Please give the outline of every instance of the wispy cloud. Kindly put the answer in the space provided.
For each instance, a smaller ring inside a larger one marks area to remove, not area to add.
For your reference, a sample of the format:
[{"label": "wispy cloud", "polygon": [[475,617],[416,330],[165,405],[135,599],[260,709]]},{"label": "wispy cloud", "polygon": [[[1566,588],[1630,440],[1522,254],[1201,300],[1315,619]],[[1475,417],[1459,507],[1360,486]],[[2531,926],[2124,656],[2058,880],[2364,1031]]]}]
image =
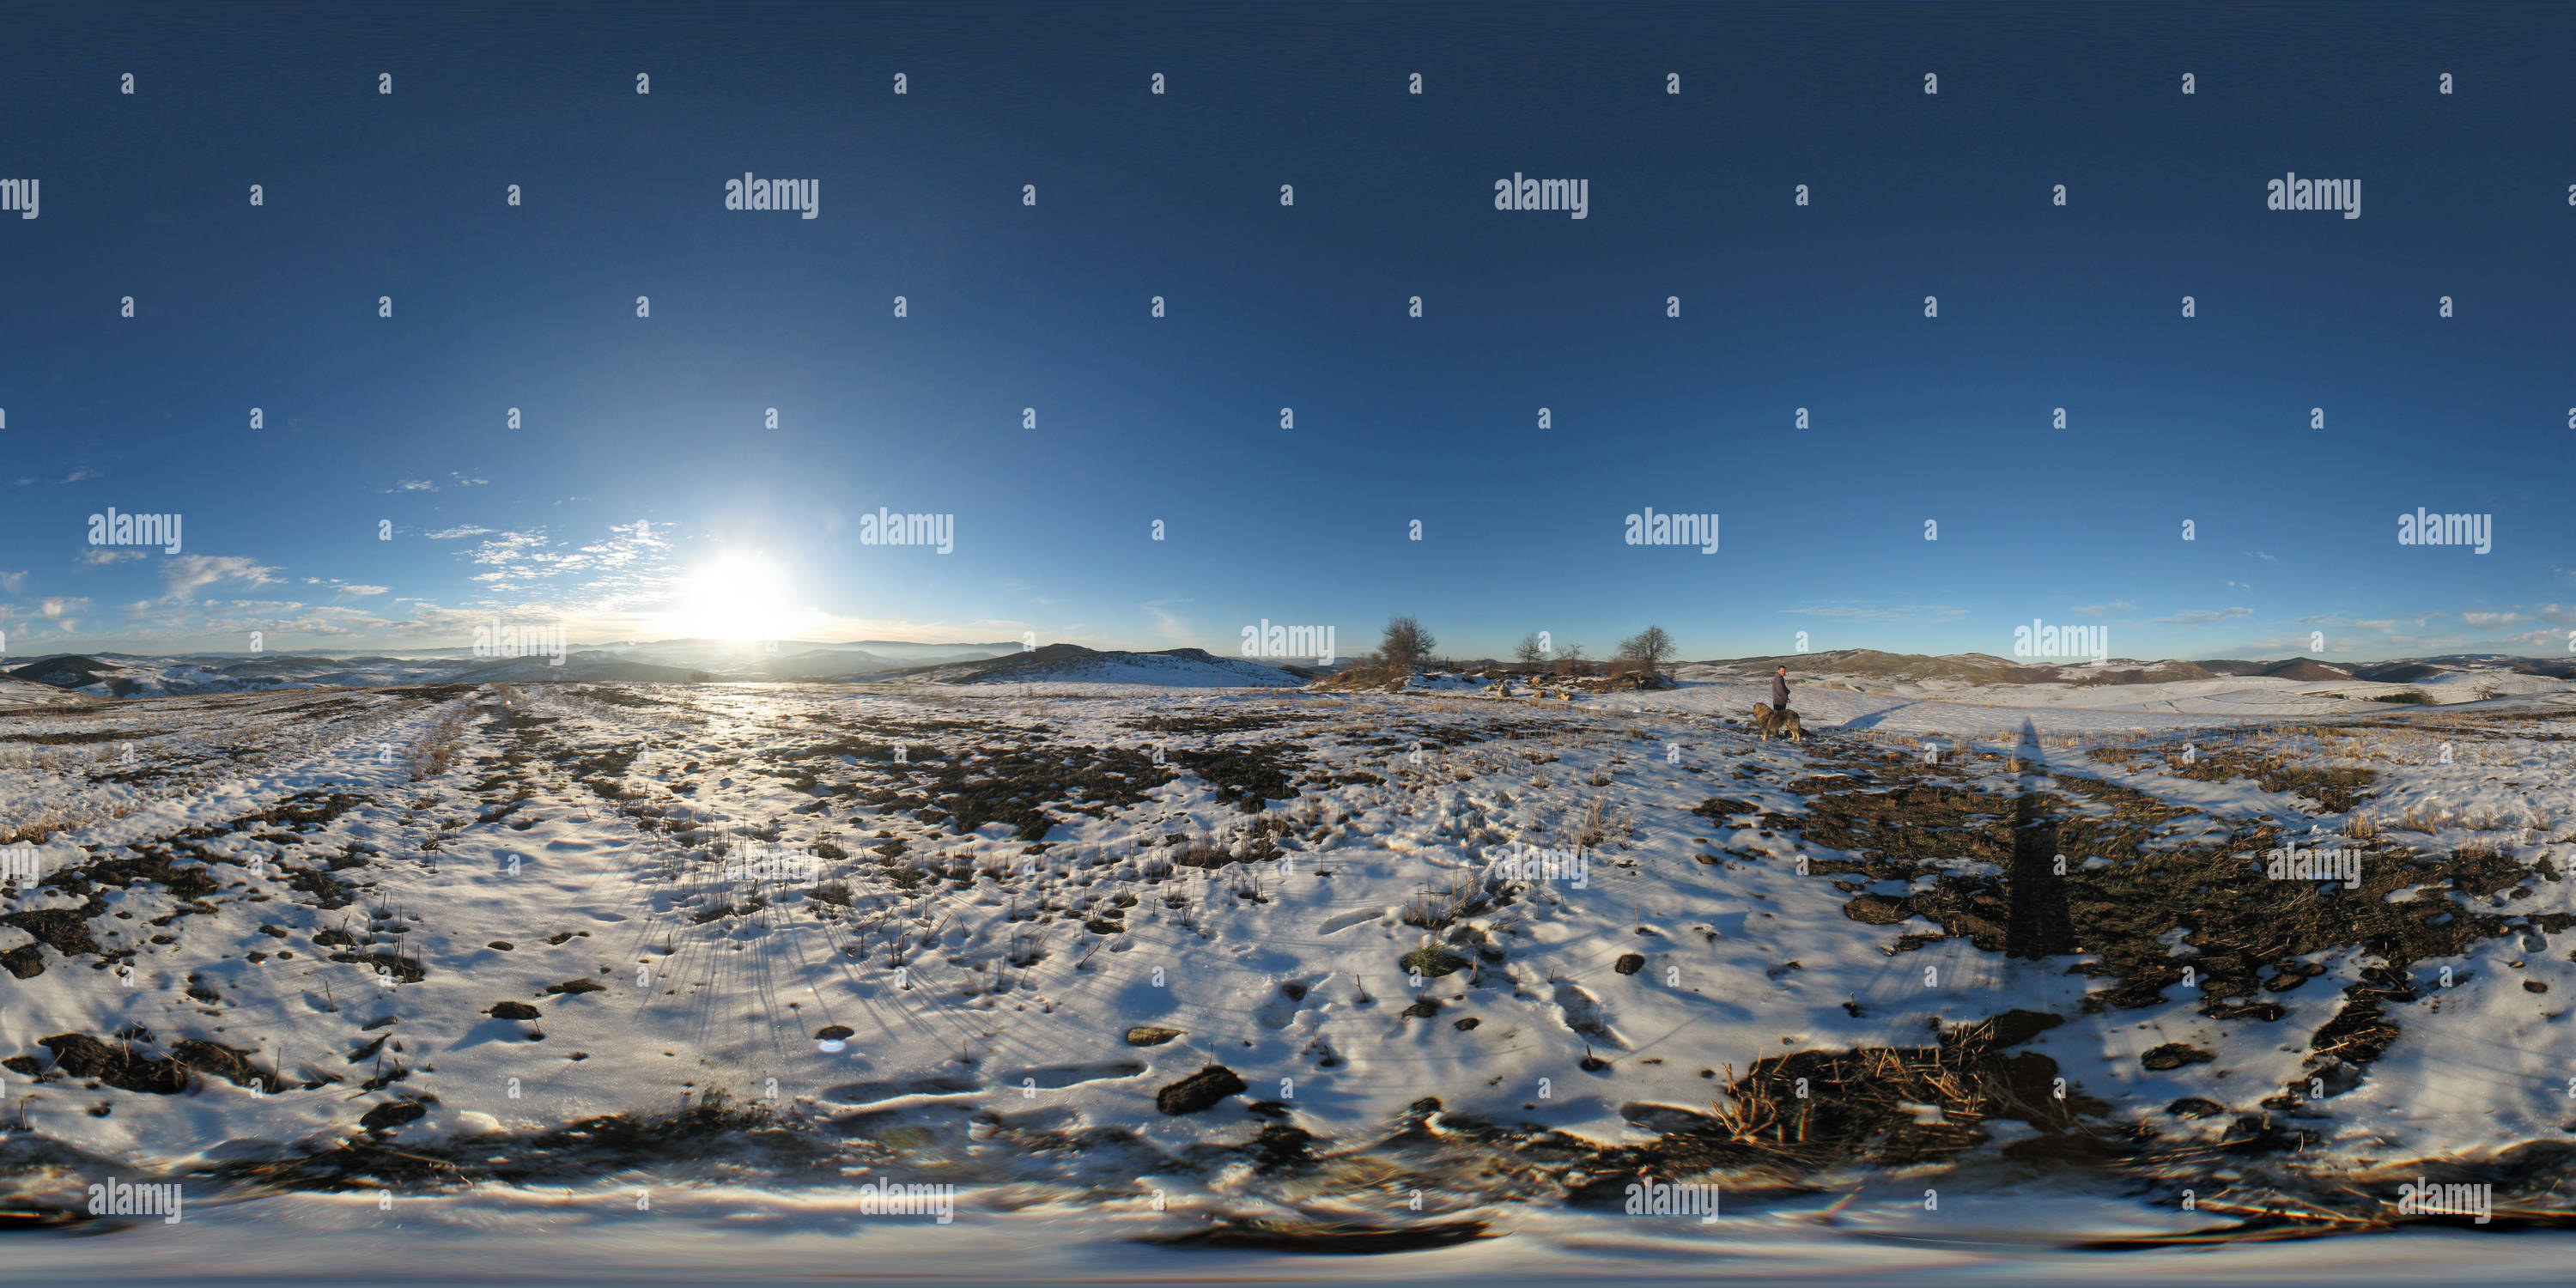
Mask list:
[{"label": "wispy cloud", "polygon": [[166,559],[161,565],[170,600],[184,599],[200,588],[228,581],[237,581],[255,585],[270,584],[279,580],[272,575],[278,570],[245,557],[235,556],[180,555]]},{"label": "wispy cloud", "polygon": [[2249,607],[2230,607],[2222,610],[2193,610],[2170,616],[2153,619],[2158,623],[2194,627],[2249,616],[2255,611]]},{"label": "wispy cloud", "polygon": [[2125,611],[2134,610],[2136,606],[2132,601],[2118,600],[2104,604],[2081,606],[2076,606],[2071,610],[2079,615],[2095,618],[2099,618],[2109,611]]},{"label": "wispy cloud", "polygon": [[[392,487],[384,490],[385,495],[409,492],[439,492],[443,486],[435,481],[420,479],[401,479]],[[490,480],[480,477],[472,477],[456,472],[450,472],[448,486],[459,488],[487,485]]]},{"label": "wispy cloud", "polygon": [[1895,606],[1859,601],[1812,601],[1779,611],[1783,614],[1843,619],[1897,622],[1933,622],[1953,620],[1967,616],[1968,609],[1944,605],[1917,605]]},{"label": "wispy cloud", "polygon": [[15,594],[23,591],[28,573],[24,570],[9,572],[0,572],[0,591]]},{"label": "wispy cloud", "polygon": [[141,550],[115,549],[100,547],[92,547],[84,550],[76,562],[82,566],[104,566],[145,558],[148,552]]},{"label": "wispy cloud", "polygon": [[1140,605],[1155,621],[1154,631],[1157,639],[1185,646],[1193,639],[1193,634],[1185,622],[1177,615],[1169,610],[1165,605],[1187,603],[1188,599],[1148,601]]}]

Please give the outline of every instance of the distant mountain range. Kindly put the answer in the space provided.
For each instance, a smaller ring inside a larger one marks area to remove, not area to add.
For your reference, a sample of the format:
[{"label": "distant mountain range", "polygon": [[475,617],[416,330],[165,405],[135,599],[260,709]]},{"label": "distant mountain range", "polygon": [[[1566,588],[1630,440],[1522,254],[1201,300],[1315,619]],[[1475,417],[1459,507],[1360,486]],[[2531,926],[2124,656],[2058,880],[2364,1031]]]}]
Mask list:
[{"label": "distant mountain range", "polygon": [[[897,641],[862,641],[840,644],[781,641],[775,646],[702,640],[667,640],[621,646],[568,649],[560,663],[547,654],[502,658],[475,657],[470,649],[427,650],[403,656],[372,654],[342,658],[311,652],[203,653],[164,657],[120,653],[62,654],[39,657],[4,673],[8,679],[97,698],[133,698],[281,688],[467,682],[693,682],[717,680],[833,680],[881,677],[887,673],[1021,653],[1021,643],[927,644]],[[21,694],[0,691],[0,706],[21,704]]]},{"label": "distant mountain range", "polygon": [[[946,684],[1119,683],[1193,687],[1298,687],[1331,669],[1218,656],[1193,648],[1152,651],[1096,650],[1068,643],[1030,649],[1021,643],[933,644],[877,640],[841,643],[779,642],[775,647],[708,640],[670,640],[568,650],[560,664],[547,656],[481,658],[464,649],[336,657],[315,653],[207,653],[162,657],[115,653],[48,655],[0,672],[0,707],[282,688],[500,682],[916,681]],[[2300,657],[2277,660],[2111,660],[2101,664],[2046,663],[1976,654],[1934,656],[1839,650],[1677,664],[1671,668],[1682,679],[1759,679],[1783,664],[1795,675],[1857,677],[1898,683],[2131,685],[2257,676],[2309,683],[2422,684],[2465,672],[2501,672],[2576,681],[2576,661],[2484,654],[2341,664]]]},{"label": "distant mountain range", "polygon": [[915,678],[950,684],[1016,683],[1105,683],[1156,684],[1180,687],[1300,687],[1319,673],[1313,668],[1271,665],[1246,659],[1217,657],[1195,647],[1147,652],[1094,650],[1073,644],[1056,644],[984,659],[911,668],[878,678]]},{"label": "distant mountain range", "polygon": [[2083,685],[2142,684],[2259,676],[2304,682],[2354,680],[2382,683],[2415,683],[2466,670],[2496,670],[2560,679],[2576,679],[2576,658],[2561,660],[2505,655],[2457,655],[2341,665],[2303,657],[2275,660],[2144,661],[2119,657],[2100,664],[2070,664],[2008,659],[1982,654],[1931,656],[1860,650],[1837,651],[1769,656],[1686,664],[1716,675],[1760,677],[1783,665],[1792,673],[1856,676],[1906,682],[1945,681],[1973,684],[2069,683]]}]

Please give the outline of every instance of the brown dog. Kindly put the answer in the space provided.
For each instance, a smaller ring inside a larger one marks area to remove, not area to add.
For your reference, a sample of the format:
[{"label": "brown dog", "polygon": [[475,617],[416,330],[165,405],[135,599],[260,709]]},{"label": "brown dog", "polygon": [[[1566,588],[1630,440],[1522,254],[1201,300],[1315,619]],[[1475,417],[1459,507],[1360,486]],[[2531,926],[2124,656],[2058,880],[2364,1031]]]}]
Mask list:
[{"label": "brown dog", "polygon": [[1755,727],[1765,741],[1776,734],[1784,735],[1794,742],[1803,743],[1803,732],[1800,718],[1794,710],[1783,708],[1776,711],[1766,702],[1757,702],[1753,707]]}]

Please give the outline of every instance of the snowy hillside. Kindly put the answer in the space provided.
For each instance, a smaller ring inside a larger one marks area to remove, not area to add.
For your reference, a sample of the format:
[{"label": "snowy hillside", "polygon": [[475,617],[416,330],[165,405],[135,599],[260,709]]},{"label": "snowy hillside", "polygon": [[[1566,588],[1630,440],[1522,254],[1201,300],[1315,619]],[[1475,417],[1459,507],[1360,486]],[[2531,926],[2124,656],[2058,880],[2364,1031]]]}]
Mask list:
[{"label": "snowy hillside", "polygon": [[[0,718],[0,842],[29,842],[32,879],[0,916],[0,1063],[27,1122],[10,1187],[42,1211],[96,1161],[186,1180],[204,1204],[281,1191],[514,1203],[535,1191],[709,1202],[721,1158],[779,1202],[846,1201],[851,1175],[952,1185],[969,1214],[1069,1203],[1113,1221],[1082,1237],[1175,1236],[1268,1221],[1505,1230],[1613,1214],[1638,1173],[1721,1186],[1730,1213],[1802,1212],[1817,1188],[1864,1193],[1884,1221],[1937,1185],[1963,1221],[2036,1182],[2094,1232],[2226,1231],[2264,1203],[2383,1223],[2410,1168],[2486,1168],[2501,1203],[2564,1211],[2526,1160],[2570,1128],[2558,1040],[2576,973],[2571,721],[2564,694],[2247,734],[2167,711],[2144,737],[2102,716],[1802,690],[1810,741],[1760,743],[1736,719],[1746,694],[1704,684],[1550,704],[1429,696],[1150,692],[1028,699],[961,686],[894,695],[746,686],[457,686],[211,696]],[[2355,853],[2355,886],[2264,872],[2267,853]]]}]

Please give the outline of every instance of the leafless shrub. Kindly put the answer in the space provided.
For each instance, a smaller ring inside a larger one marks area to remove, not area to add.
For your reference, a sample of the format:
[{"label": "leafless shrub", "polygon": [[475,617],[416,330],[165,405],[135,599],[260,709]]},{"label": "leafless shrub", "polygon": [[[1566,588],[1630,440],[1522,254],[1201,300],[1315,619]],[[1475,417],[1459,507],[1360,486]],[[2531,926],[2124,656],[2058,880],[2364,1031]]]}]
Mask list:
[{"label": "leafless shrub", "polygon": [[467,710],[461,707],[442,715],[420,742],[415,744],[409,753],[409,781],[418,782],[445,774],[463,736]]},{"label": "leafless shrub", "polygon": [[1400,615],[1391,618],[1385,630],[1380,650],[1388,666],[1407,672],[1429,657],[1436,644],[1436,638],[1411,615]]}]

